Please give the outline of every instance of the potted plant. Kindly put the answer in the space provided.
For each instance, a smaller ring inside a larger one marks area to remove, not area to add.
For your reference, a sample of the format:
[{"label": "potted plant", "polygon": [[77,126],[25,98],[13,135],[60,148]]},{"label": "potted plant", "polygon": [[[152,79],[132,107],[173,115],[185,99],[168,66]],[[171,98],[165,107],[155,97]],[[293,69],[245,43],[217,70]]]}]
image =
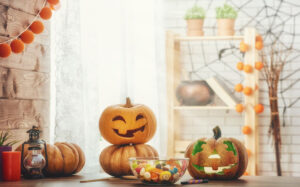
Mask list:
[{"label": "potted plant", "polygon": [[199,7],[196,5],[195,4],[192,8],[188,9],[185,15],[185,19],[187,22],[187,35],[190,36],[202,36],[204,35],[203,28],[203,24],[205,16],[205,12],[203,8]]},{"label": "potted plant", "polygon": [[2,179],[2,152],[7,151],[12,151],[12,145],[13,145],[19,141],[14,140],[10,140],[12,139],[12,135],[10,135],[8,131],[4,132],[3,130],[0,134],[0,179]]},{"label": "potted plant", "polygon": [[235,20],[237,17],[237,11],[231,6],[225,3],[223,7],[217,7],[216,10],[216,16],[217,20],[218,32],[217,32],[219,36],[230,36],[234,35],[234,28]]}]

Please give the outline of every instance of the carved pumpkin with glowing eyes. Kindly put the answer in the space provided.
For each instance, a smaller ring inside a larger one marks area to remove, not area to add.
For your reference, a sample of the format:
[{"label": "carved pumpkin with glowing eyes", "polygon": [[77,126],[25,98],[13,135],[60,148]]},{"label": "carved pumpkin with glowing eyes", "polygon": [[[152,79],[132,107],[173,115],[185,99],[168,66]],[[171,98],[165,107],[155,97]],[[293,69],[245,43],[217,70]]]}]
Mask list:
[{"label": "carved pumpkin with glowing eyes", "polygon": [[248,159],[247,153],[245,148],[243,144],[239,141],[233,138],[221,138],[221,132],[219,127],[215,127],[213,131],[214,131],[214,138],[210,138],[208,139],[204,138],[200,139],[193,143],[189,145],[184,156],[190,159],[188,169],[190,175],[196,179],[202,178],[213,179],[235,179],[240,177],[245,171],[247,167]]},{"label": "carved pumpkin with glowing eyes", "polygon": [[132,105],[130,100],[128,97],[125,105],[116,105],[107,107],[103,112],[100,118],[99,125],[100,132],[103,137],[109,142],[116,145],[130,144],[130,143],[134,144],[138,144],[145,143],[150,140],[153,136],[156,130],[156,120],[154,115],[151,109],[144,105],[139,104],[135,105]]}]

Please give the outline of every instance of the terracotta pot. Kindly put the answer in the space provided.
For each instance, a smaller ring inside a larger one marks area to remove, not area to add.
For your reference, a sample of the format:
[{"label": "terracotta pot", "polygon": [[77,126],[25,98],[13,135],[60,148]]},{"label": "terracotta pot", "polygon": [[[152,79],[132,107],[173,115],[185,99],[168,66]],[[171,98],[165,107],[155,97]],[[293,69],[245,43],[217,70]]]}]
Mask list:
[{"label": "terracotta pot", "polygon": [[230,36],[234,35],[235,31],[234,30],[235,19],[217,19],[218,30],[217,33],[219,36]]},{"label": "terracotta pot", "polygon": [[7,151],[12,151],[12,147],[10,146],[0,146],[0,180],[2,180],[2,152]]},{"label": "terracotta pot", "polygon": [[176,90],[176,95],[177,99],[181,105],[190,106],[201,106],[206,105],[212,102],[215,94],[205,81],[201,80],[197,80],[193,81],[182,81],[179,85]]},{"label": "terracotta pot", "polygon": [[203,24],[204,20],[202,19],[190,19],[188,20],[187,21],[187,36],[202,36],[204,35],[203,28]]}]

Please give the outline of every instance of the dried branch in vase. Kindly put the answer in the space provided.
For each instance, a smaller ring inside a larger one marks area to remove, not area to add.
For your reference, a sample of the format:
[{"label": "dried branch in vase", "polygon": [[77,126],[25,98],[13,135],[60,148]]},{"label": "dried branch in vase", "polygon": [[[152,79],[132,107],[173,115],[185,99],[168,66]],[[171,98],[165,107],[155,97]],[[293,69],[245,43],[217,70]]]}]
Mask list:
[{"label": "dried branch in vase", "polygon": [[280,158],[281,139],[280,124],[280,119],[278,105],[278,87],[280,79],[281,74],[283,70],[285,63],[286,65],[288,55],[290,54],[291,50],[283,50],[281,44],[275,42],[269,46],[264,49],[261,54],[262,62],[264,63],[263,74],[268,86],[268,90],[270,109],[271,113],[270,117],[269,136],[272,137],[275,149],[276,164],[277,170],[277,175],[280,176],[282,175],[281,169]]}]

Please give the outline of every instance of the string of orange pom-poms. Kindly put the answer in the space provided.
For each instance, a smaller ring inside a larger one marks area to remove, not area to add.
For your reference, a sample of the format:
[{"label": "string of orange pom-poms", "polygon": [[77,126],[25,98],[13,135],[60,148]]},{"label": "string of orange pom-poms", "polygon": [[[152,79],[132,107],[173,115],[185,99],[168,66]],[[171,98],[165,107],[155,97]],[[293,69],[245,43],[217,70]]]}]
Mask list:
[{"label": "string of orange pom-poms", "polygon": [[41,21],[36,19],[39,17],[45,20],[49,20],[52,16],[52,10],[56,10],[60,7],[60,3],[59,0],[47,0],[48,4],[49,5],[47,5],[46,1],[44,6],[34,20],[23,33],[12,39],[3,43],[0,43],[0,56],[1,58],[5,58],[9,57],[12,53],[21,53],[23,52],[25,48],[25,44],[29,44],[33,42],[35,37],[36,36],[33,35],[42,33],[44,30],[44,25]]}]

